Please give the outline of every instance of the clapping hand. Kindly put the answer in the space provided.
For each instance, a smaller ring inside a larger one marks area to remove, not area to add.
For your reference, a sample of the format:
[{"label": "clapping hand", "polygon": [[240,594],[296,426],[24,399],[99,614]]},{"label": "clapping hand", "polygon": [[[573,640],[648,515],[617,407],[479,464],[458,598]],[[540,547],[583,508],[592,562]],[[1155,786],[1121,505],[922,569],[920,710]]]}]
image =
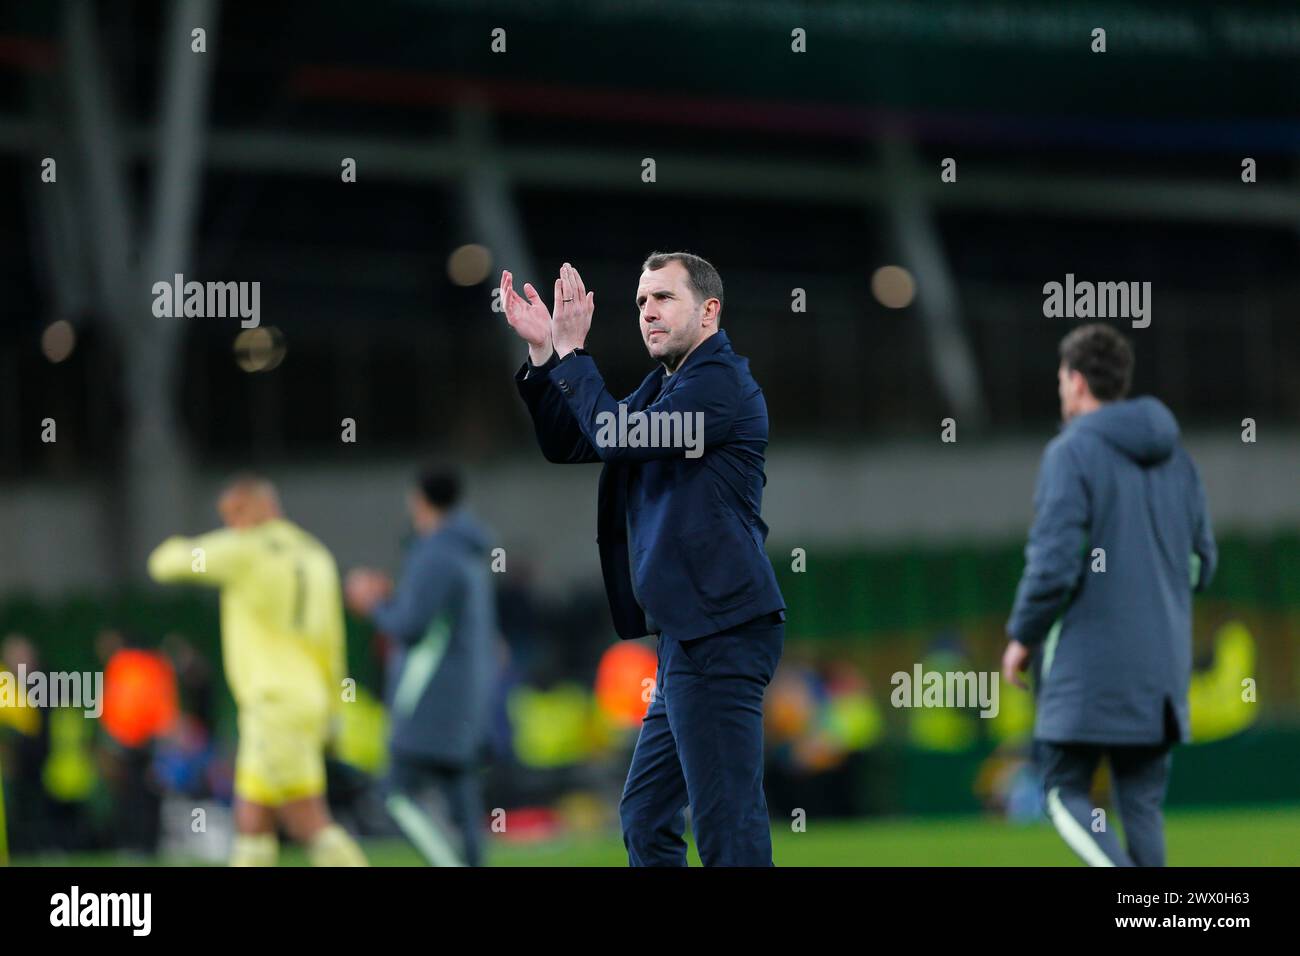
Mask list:
[{"label": "clapping hand", "polygon": [[555,283],[554,313],[551,322],[551,337],[555,351],[562,357],[574,349],[582,347],[590,329],[594,307],[594,292],[587,292],[578,271],[567,262],[562,265],[561,272]]},{"label": "clapping hand", "polygon": [[355,613],[363,617],[369,617],[376,606],[391,595],[393,588],[393,581],[382,572],[364,568],[359,568],[348,572],[344,588],[346,605]]},{"label": "clapping hand", "polygon": [[552,351],[551,336],[551,315],[535,288],[529,283],[524,283],[525,299],[514,290],[512,273],[503,270],[501,282],[501,298],[508,323],[529,346],[529,358],[534,366],[540,366],[549,359]]}]

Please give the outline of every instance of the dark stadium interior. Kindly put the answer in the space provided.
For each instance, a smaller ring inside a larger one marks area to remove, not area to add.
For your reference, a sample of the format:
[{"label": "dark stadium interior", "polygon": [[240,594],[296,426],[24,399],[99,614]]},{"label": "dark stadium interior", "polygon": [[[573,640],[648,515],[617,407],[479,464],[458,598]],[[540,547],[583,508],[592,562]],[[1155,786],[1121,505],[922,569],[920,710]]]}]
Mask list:
[{"label": "dark stadium interior", "polygon": [[[561,262],[577,264],[597,304],[588,346],[617,396],[632,392],[649,369],[633,299],[643,259],[653,250],[690,249],[715,263],[727,287],[722,323],[763,389],[772,422],[766,504],[770,553],[791,612],[769,771],[774,815],[798,806],[830,816],[1017,813],[1015,728],[919,727],[887,705],[889,672],[945,656],[994,670],[1023,555],[1035,467],[1059,420],[1056,347],[1072,320],[1044,317],[1044,283],[1076,279],[1151,283],[1151,326],[1120,324],[1137,348],[1136,394],[1155,393],[1173,410],[1204,475],[1223,553],[1220,578],[1196,607],[1195,644],[1207,702],[1240,623],[1266,693],[1247,717],[1224,716],[1175,776],[1171,806],[1300,805],[1300,768],[1269,770],[1300,744],[1300,322],[1299,29],[1292,4],[1226,5],[1129,0],[1109,7],[1111,51],[1099,58],[1086,45],[1095,14],[1084,5],[961,3],[526,0],[208,3],[208,71],[174,104],[182,68],[163,54],[175,5],[157,0],[0,4],[0,603],[0,636],[26,634],[51,665],[96,667],[95,636],[116,628],[148,648],[182,634],[219,673],[216,601],[210,595],[165,593],[147,582],[144,557],[163,535],[215,527],[214,493],[229,473],[254,467],[279,481],[286,505],[348,566],[399,562],[405,488],[418,462],[437,453],[467,467],[470,502],[498,534],[512,564],[498,585],[503,661],[490,806],[543,805],[573,831],[608,829],[631,742],[626,727],[584,723],[602,656],[614,642],[594,544],[595,469],[547,469],[511,378],[526,352],[492,302],[503,267],[547,298]],[[168,337],[158,335],[150,286],[172,276],[261,282],[262,327],[275,330],[272,368],[251,367],[236,319],[178,317]],[[352,617],[348,660],[373,697],[380,697],[382,641]],[[214,767],[230,753],[232,711],[219,678],[205,693]],[[877,268],[904,266],[917,294],[891,309],[872,287]],[[197,153],[179,172],[191,189],[163,190],[168,154]],[[53,359],[44,336],[61,320],[75,332],[75,347]],[[75,54],[79,22],[105,58],[100,71]],[[114,849],[103,828],[63,849]],[[789,55],[791,25],[808,29],[809,56]],[[522,712],[556,725],[553,739],[518,724]],[[43,158],[58,158],[58,186],[40,181]],[[450,262],[470,244],[486,248],[486,261]],[[1259,423],[1260,445],[1241,443],[1246,418]],[[809,574],[791,568],[793,548],[808,549]],[[941,422],[952,417],[960,440],[941,445]],[[356,183],[340,182],[342,159],[356,159]],[[958,159],[957,182],[939,179],[946,157]],[[340,441],[342,420],[355,420],[360,441]],[[1258,182],[1242,182],[1243,158],[1258,162]],[[507,33],[508,53],[490,49],[496,27]]]}]

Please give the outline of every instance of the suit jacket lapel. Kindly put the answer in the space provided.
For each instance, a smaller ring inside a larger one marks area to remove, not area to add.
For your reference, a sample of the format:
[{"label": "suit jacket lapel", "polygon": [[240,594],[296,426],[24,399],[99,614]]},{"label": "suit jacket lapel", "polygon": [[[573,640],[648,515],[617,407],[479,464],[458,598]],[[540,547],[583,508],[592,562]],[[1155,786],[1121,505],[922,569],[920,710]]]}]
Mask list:
[{"label": "suit jacket lapel", "polygon": [[641,411],[651,404],[657,394],[663,379],[662,367],[649,374],[638,389],[633,394],[627,402],[629,411]]}]

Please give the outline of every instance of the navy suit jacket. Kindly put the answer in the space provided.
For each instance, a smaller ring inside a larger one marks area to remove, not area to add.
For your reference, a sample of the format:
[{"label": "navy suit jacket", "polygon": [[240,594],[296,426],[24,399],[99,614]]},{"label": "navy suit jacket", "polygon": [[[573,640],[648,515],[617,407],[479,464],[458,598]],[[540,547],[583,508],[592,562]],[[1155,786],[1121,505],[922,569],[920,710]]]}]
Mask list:
[{"label": "navy suit jacket", "polygon": [[[597,540],[606,590],[617,634],[626,639],[660,632],[682,641],[709,635],[775,612],[784,618],[785,605],[764,547],[768,528],[760,517],[768,423],[766,403],[745,359],[734,352],[725,333],[720,330],[700,344],[670,378],[659,365],[623,403],[614,400],[591,356],[570,354],[535,368],[527,360],[516,375],[517,387],[532,416],[539,445],[547,460],[558,463],[604,462],[598,490]],[[618,416],[620,403],[629,411],[703,413],[703,454],[689,458],[682,447],[633,447],[601,440],[602,413]]]}]

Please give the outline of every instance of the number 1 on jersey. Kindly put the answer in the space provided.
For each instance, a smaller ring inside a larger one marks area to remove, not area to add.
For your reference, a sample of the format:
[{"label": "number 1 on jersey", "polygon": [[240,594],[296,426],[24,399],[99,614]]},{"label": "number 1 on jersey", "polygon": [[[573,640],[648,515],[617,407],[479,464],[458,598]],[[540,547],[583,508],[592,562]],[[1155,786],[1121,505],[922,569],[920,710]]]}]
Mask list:
[{"label": "number 1 on jersey", "polygon": [[304,621],[306,601],[306,574],[301,560],[295,562],[294,568],[295,572],[295,595],[293,617],[293,626],[295,630],[304,630]]}]

